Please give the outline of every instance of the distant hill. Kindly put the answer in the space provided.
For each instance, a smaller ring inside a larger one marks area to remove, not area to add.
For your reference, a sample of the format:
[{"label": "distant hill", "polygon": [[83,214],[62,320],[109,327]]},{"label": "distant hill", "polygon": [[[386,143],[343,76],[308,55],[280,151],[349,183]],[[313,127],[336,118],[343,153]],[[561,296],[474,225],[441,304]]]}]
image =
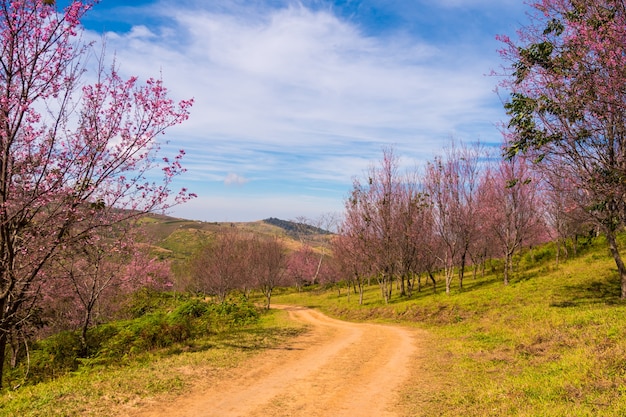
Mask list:
[{"label": "distant hill", "polygon": [[314,226],[309,225],[305,223],[282,220],[277,218],[269,217],[271,218],[264,219],[263,222],[279,227],[283,229],[291,236],[295,237],[299,235],[309,236],[312,235],[328,235],[332,234],[331,232]]},{"label": "distant hill", "polygon": [[186,259],[193,253],[213,237],[216,233],[225,228],[236,228],[244,232],[256,234],[260,236],[279,236],[290,250],[296,250],[303,244],[311,245],[314,249],[327,245],[332,233],[323,229],[300,223],[271,218],[254,222],[206,222],[176,218],[164,215],[148,214],[140,220],[141,228],[152,245],[153,249],[161,258],[178,259]]}]

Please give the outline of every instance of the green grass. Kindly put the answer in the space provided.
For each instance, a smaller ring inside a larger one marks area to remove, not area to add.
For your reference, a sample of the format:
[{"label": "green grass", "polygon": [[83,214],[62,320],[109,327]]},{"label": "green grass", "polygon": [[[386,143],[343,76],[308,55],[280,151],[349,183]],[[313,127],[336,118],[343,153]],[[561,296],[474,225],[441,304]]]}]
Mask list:
[{"label": "green grass", "polygon": [[123,361],[123,365],[91,366],[82,367],[77,371],[47,382],[22,387],[15,391],[5,391],[0,398],[0,415],[9,417],[62,416],[117,416],[125,413],[132,407],[152,398],[171,398],[186,391],[197,379],[227,378],[228,369],[238,365],[250,356],[279,343],[304,331],[303,327],[290,322],[283,311],[271,311],[261,316],[258,323],[237,329],[208,336],[181,344],[136,355],[130,360]]},{"label": "green grass", "polygon": [[[503,285],[497,261],[486,276],[473,279],[469,270],[462,291],[455,287],[449,296],[443,292],[442,277],[438,277],[439,291],[436,295],[428,284],[410,299],[399,297],[396,289],[390,304],[385,304],[376,285],[367,286],[363,305],[359,307],[357,294],[348,295],[346,288],[312,289],[299,293],[291,289],[276,290],[272,303],[304,305],[317,308],[333,316],[349,320],[399,323],[428,330],[420,342],[420,358],[406,358],[414,376],[402,397],[407,416],[626,416],[626,303],[619,299],[619,283],[614,263],[603,243],[599,240],[586,246],[581,255],[555,267],[553,246],[547,245],[517,258],[518,267],[508,286]],[[303,331],[288,320],[284,311],[271,311],[256,324],[135,356],[123,366],[87,366],[55,380],[4,392],[0,398],[0,416],[115,416],[152,398],[171,398],[186,391],[195,379],[219,380],[228,377],[228,370],[239,365],[248,357]]]},{"label": "green grass", "polygon": [[[290,303],[311,306],[342,319],[396,322],[427,329],[430,337],[422,342],[422,363],[409,389],[403,395],[407,415],[468,416],[605,416],[626,415],[626,304],[619,298],[619,283],[614,263],[603,245],[598,244],[579,257],[555,267],[552,257],[542,256],[541,263],[530,268],[529,254],[520,259],[520,268],[509,286],[503,286],[500,275],[492,274],[476,279],[466,276],[463,292],[457,289],[447,296],[444,291],[434,295],[428,286],[411,299],[395,296],[389,306],[384,303],[376,285],[366,288],[364,306],[358,306],[358,296],[352,294],[349,302],[345,287],[341,291],[316,289],[301,293],[284,291],[273,298],[275,303]],[[536,261],[542,251],[538,250],[533,255]]]}]

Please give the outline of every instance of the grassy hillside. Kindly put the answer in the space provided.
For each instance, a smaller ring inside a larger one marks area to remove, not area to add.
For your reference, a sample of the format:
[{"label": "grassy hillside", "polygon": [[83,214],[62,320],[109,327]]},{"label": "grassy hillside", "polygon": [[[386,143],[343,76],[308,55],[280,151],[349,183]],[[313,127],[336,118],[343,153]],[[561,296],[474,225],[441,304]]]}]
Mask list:
[{"label": "grassy hillside", "polygon": [[315,248],[325,245],[331,236],[327,231],[311,227],[305,229],[306,233],[298,238],[294,236],[293,230],[297,228],[296,223],[272,218],[254,222],[230,223],[204,222],[181,219],[160,215],[151,215],[140,220],[146,236],[153,243],[155,252],[164,258],[186,259],[215,233],[224,228],[236,228],[244,232],[253,233],[263,236],[276,236],[281,237],[289,249],[296,250],[305,242]]},{"label": "grassy hillside", "polygon": [[619,285],[615,266],[603,242],[597,240],[578,257],[556,267],[551,245],[522,256],[515,278],[510,285],[504,286],[497,272],[475,279],[466,279],[464,290],[447,295],[443,292],[433,295],[430,287],[408,300],[397,297],[388,305],[384,305],[376,285],[368,288],[363,306],[358,306],[358,296],[352,295],[349,300],[346,290],[311,291],[306,293],[287,292],[275,297],[275,302],[307,305],[348,320],[371,320],[396,322],[427,329],[432,337],[422,345],[423,367],[416,372],[412,386],[403,396],[409,415],[441,416],[626,416],[626,305],[619,297]]}]

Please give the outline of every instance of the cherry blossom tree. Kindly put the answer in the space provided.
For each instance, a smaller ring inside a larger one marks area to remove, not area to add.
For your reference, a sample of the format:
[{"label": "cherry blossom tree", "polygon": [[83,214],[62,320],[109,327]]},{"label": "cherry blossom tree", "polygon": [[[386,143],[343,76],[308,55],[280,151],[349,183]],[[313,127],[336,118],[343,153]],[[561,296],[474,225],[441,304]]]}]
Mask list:
[{"label": "cherry blossom tree", "polygon": [[303,246],[292,252],[288,255],[287,264],[287,276],[296,287],[300,292],[305,284],[313,284],[319,272],[320,260],[320,255],[314,252],[310,245],[303,245]]},{"label": "cherry blossom tree", "polygon": [[[307,280],[312,284],[317,284],[320,273],[324,269],[324,263],[329,251],[331,230],[336,228],[338,221],[336,213],[329,212],[321,215],[314,219],[308,218],[304,216],[299,216],[291,222],[295,225],[293,235],[300,241],[301,247],[298,254],[290,257],[290,264],[292,264],[290,275],[295,278]],[[305,275],[300,277],[295,274],[296,270],[294,263],[300,262],[302,267],[301,272],[308,271]],[[310,262],[314,256],[317,259],[315,263],[316,266],[310,275]],[[315,240],[315,248],[313,248],[310,239],[311,235],[317,235],[321,238]]]},{"label": "cherry blossom tree", "polygon": [[616,241],[616,233],[623,226],[626,200],[626,5],[622,0],[542,0],[533,4],[534,11],[529,25],[518,30],[518,42],[504,35],[500,38],[505,44],[501,54],[508,66],[502,86],[509,94],[505,107],[509,115],[509,129],[515,135],[507,150],[509,157],[523,153],[567,176],[575,188],[581,190],[580,203],[593,217],[595,222],[605,234],[621,280],[621,298],[626,298],[626,268]]},{"label": "cherry blossom tree", "polygon": [[513,257],[525,244],[534,243],[533,239],[545,228],[542,218],[539,190],[539,182],[530,169],[530,163],[522,155],[509,160],[503,159],[495,170],[488,170],[481,185],[484,189],[480,192],[485,196],[481,213],[491,229],[491,233],[500,248],[499,254],[504,257],[504,284],[508,285],[513,265]]},{"label": "cherry blossom tree", "polygon": [[[166,129],[187,119],[191,101],[173,102],[161,80],[151,79],[141,83],[137,78],[123,79],[114,66],[108,69],[101,57],[92,85],[83,80],[84,64],[89,57],[91,45],[80,45],[80,20],[94,3],[73,1],[60,13],[50,1],[34,0],[4,1],[0,7],[0,350],[0,358],[4,358],[7,339],[13,328],[24,319],[41,294],[41,288],[55,279],[44,271],[47,264],[68,245],[89,237],[93,231],[153,211],[166,209],[193,196],[183,189],[177,194],[170,189],[173,178],[183,171],[180,162],[184,151],[172,157],[159,157],[160,145],[157,139]],[[0,376],[3,363],[0,359]]]},{"label": "cherry blossom tree", "polygon": [[265,297],[265,305],[266,309],[270,309],[271,297],[274,289],[279,286],[284,282],[287,260],[286,248],[283,242],[277,237],[273,237],[268,239],[263,239],[257,238],[253,240],[252,250],[254,255],[253,260],[254,270],[254,274],[257,285]]},{"label": "cherry blossom tree", "polygon": [[367,173],[367,182],[363,185],[358,179],[354,180],[352,193],[346,204],[348,212],[346,218],[355,223],[349,227],[358,233],[358,239],[362,239],[358,247],[366,251],[372,270],[378,281],[383,298],[387,304],[392,294],[394,280],[397,274],[398,258],[398,250],[394,226],[398,211],[398,192],[401,182],[399,171],[399,159],[394,153],[393,148],[384,148],[383,157],[379,164],[371,166]]},{"label": "cherry blossom tree", "polygon": [[[149,248],[141,243],[136,231],[128,229],[134,225],[130,223],[100,229],[86,238],[67,246],[56,256],[51,264],[50,273],[56,277],[52,286],[44,287],[51,310],[64,313],[65,317],[64,324],[73,330],[78,328],[83,349],[87,348],[87,333],[92,325],[101,323],[114,317],[125,297],[141,288],[150,288],[156,290],[168,289],[169,277],[169,264],[164,261],[159,261],[149,254]],[[59,308],[61,303],[66,304],[64,308]]]},{"label": "cherry blossom tree", "polygon": [[[397,210],[394,216],[393,230],[394,240],[397,247],[397,270],[400,287],[400,295],[411,297],[415,284],[415,279],[428,270],[432,246],[433,228],[430,201],[423,191],[421,185],[421,179],[416,171],[408,172],[400,180],[401,184],[397,186],[394,198]],[[418,278],[418,287],[422,284]],[[434,277],[429,275],[434,282]]]},{"label": "cherry blossom tree", "polygon": [[477,200],[477,193],[480,176],[479,158],[481,154],[480,145],[468,146],[464,145],[458,146],[454,142],[446,149],[444,156],[437,156],[433,162],[428,164],[425,177],[425,189],[430,198],[434,214],[434,219],[436,231],[443,245],[444,252],[442,257],[445,269],[446,281],[446,293],[450,292],[451,283],[455,266],[459,268],[459,287],[462,288],[465,267],[472,243],[478,231]]},{"label": "cherry blossom tree", "polygon": [[578,236],[588,233],[590,229],[593,230],[593,225],[589,213],[581,207],[580,194],[580,190],[573,187],[572,181],[563,175],[564,173],[558,170],[547,169],[542,172],[544,178],[545,188],[543,192],[544,198],[544,206],[546,210],[546,218],[552,234],[551,236],[556,245],[556,266],[558,266],[562,252],[567,259],[569,253],[568,248],[568,241],[571,241],[575,255],[577,247],[576,243]]},{"label": "cherry blossom tree", "polygon": [[254,247],[251,243],[251,239],[244,237],[242,233],[234,228],[227,228],[218,232],[211,243],[202,247],[199,252],[195,254],[191,261],[191,269],[193,277],[194,286],[199,291],[216,296],[219,302],[223,303],[230,292],[241,287],[242,280],[249,280],[252,273],[250,269]]},{"label": "cherry blossom tree", "polygon": [[[371,276],[373,266],[368,254],[370,242],[369,232],[367,224],[360,211],[360,203],[356,188],[353,192],[353,196],[346,201],[346,212],[344,218],[339,227],[339,233],[332,241],[332,251],[338,265],[339,271],[348,282],[355,288],[355,293],[358,289],[359,299],[359,305],[362,305],[364,291],[365,279]],[[348,297],[350,293],[348,290]]]}]

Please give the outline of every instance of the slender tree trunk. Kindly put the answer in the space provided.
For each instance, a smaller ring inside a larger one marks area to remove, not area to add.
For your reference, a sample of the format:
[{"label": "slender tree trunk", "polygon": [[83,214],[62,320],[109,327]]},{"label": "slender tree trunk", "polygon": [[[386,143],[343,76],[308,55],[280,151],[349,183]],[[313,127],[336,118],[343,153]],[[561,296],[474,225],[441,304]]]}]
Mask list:
[{"label": "slender tree trunk", "polygon": [[81,328],[80,343],[81,341],[82,354],[85,355],[87,354],[87,333],[91,320],[91,312],[89,308],[85,314],[85,316]]},{"label": "slender tree trunk", "polygon": [[619,251],[614,232],[615,231],[609,230],[606,231],[607,239],[611,252],[616,264],[620,278],[620,299],[626,299],[626,267],[620,254]]},{"label": "slender tree trunk", "polygon": [[465,251],[462,256],[461,258],[461,262],[459,272],[459,289],[463,290],[463,282],[465,269],[466,261],[466,257],[467,251]]},{"label": "slender tree trunk", "polygon": [[322,252],[320,256],[319,260],[314,277],[313,276],[312,283],[315,284],[316,284],[321,267],[324,255],[324,252]]},{"label": "slender tree trunk", "polygon": [[382,277],[381,278],[380,285],[381,293],[386,304],[390,303],[389,302],[388,293],[388,285],[389,285],[386,277],[384,276]]},{"label": "slender tree trunk", "polygon": [[268,310],[270,309],[270,305],[272,292],[272,288],[268,288],[265,292],[266,300],[266,309]]},{"label": "slender tree trunk", "polygon": [[485,274],[487,257],[486,250],[486,248],[481,259],[481,277],[484,278]]},{"label": "slender tree trunk", "polygon": [[436,293],[436,281],[431,271],[429,271],[428,274],[433,284],[433,292]]},{"label": "slender tree trunk", "polygon": [[358,284],[359,296],[359,305],[362,305],[363,303],[363,295],[364,291],[363,287],[363,283],[359,280]]},{"label": "slender tree trunk", "polygon": [[509,283],[509,274],[512,270],[512,254],[511,252],[507,250],[505,257],[504,272],[504,285],[508,285]]},{"label": "slender tree trunk", "polygon": [[405,295],[409,298],[411,297],[412,293],[412,289],[411,284],[410,277],[407,276],[406,290],[406,294]]},{"label": "slender tree trunk", "polygon": [[3,379],[4,373],[3,373],[5,361],[6,351],[6,346],[8,341],[7,337],[9,332],[5,329],[0,329],[0,389],[3,388]]},{"label": "slender tree trunk", "polygon": [[18,337],[14,335],[7,344],[10,347],[11,353],[10,367],[13,369],[17,367],[20,350],[21,343],[19,337]]}]

